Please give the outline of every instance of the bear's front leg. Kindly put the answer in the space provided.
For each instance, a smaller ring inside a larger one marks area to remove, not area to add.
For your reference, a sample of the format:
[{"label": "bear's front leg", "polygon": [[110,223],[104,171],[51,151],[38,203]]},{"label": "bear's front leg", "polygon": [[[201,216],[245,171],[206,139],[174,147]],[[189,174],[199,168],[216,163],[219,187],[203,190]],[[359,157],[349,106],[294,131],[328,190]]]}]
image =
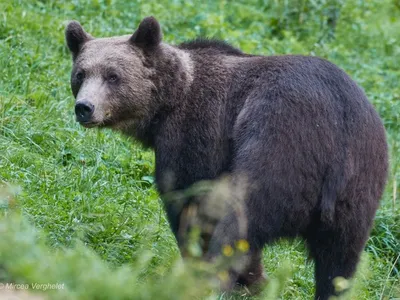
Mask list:
[{"label": "bear's front leg", "polygon": [[267,277],[264,271],[264,268],[262,262],[262,249],[258,250],[252,250],[247,254],[248,258],[248,262],[246,267],[240,272],[237,280],[236,281],[237,285],[243,286],[247,290],[248,290],[250,294],[254,295],[259,293],[267,283]]}]

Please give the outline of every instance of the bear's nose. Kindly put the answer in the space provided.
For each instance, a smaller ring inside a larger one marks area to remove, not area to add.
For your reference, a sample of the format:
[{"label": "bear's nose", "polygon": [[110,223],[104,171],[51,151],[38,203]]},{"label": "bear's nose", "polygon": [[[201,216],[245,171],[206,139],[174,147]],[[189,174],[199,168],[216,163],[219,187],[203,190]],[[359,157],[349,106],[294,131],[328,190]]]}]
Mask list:
[{"label": "bear's nose", "polygon": [[85,100],[81,100],[83,101],[78,101],[75,106],[75,113],[78,121],[84,123],[88,122],[91,118],[94,110],[94,105]]}]

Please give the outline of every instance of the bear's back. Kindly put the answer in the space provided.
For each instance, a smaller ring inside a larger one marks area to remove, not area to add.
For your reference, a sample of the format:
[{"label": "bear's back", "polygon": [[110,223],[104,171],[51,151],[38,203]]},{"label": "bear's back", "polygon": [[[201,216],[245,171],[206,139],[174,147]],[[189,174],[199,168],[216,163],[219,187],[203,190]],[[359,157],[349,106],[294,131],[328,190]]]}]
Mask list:
[{"label": "bear's back", "polygon": [[241,56],[245,56],[246,54],[224,41],[220,40],[204,38],[197,38],[197,39],[185,42],[179,45],[179,48],[185,50],[196,50],[204,52],[208,55],[226,55]]}]

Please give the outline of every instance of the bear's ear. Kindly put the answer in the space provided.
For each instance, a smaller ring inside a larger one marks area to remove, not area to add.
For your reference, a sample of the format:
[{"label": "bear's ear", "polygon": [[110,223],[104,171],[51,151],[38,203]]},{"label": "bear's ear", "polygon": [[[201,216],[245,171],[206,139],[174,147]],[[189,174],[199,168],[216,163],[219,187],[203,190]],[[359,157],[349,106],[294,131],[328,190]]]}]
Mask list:
[{"label": "bear's ear", "polygon": [[147,48],[155,47],[160,43],[162,39],[162,35],[160,25],[154,17],[150,16],[143,19],[138,28],[130,38],[130,42],[140,47]]},{"label": "bear's ear", "polygon": [[80,23],[76,21],[72,21],[68,23],[68,24],[65,31],[65,36],[68,47],[74,56],[78,54],[85,42],[89,41],[90,40],[94,38],[87,33],[86,33]]}]

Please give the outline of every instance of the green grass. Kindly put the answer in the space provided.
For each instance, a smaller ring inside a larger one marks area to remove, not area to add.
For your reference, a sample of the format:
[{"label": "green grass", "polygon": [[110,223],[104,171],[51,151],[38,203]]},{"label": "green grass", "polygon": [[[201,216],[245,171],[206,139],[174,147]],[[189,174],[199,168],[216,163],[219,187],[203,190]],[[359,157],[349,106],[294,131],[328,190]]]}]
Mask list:
[{"label": "green grass", "polygon": [[[64,28],[67,20],[78,19],[93,36],[107,36],[132,33],[142,17],[155,15],[162,25],[165,41],[175,44],[202,34],[224,39],[247,52],[269,55],[291,53],[316,55],[327,58],[347,71],[364,89],[383,119],[386,127],[391,153],[390,177],[374,227],[355,280],[354,299],[391,299],[400,296],[400,206],[398,196],[400,177],[400,53],[400,8],[396,0],[347,1],[343,0],[299,1],[145,1],[51,1],[0,1],[0,181],[6,188],[0,194],[0,233],[0,282],[32,283],[65,282],[65,289],[47,291],[52,298],[63,299],[187,299],[191,297],[225,299],[230,297],[203,288],[214,286],[203,266],[182,267],[176,245],[169,228],[157,194],[152,186],[153,154],[112,131],[85,130],[74,121],[72,96],[69,85],[71,59],[64,42]],[[264,256],[266,269],[271,278],[265,297],[287,299],[310,299],[314,289],[312,263],[307,262],[303,242],[283,242],[265,249]],[[335,28],[331,25],[335,15],[339,16]]]}]

